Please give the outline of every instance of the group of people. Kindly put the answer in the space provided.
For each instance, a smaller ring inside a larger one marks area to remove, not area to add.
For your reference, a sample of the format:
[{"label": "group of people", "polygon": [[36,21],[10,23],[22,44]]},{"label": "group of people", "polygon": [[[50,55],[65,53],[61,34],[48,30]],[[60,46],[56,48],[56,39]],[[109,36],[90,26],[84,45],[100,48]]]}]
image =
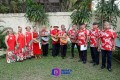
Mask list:
[{"label": "group of people", "polygon": [[42,47],[41,49],[41,45],[39,41],[39,35],[43,36],[47,36],[49,35],[44,33],[47,32],[48,32],[44,26],[40,32],[37,32],[37,28],[35,25],[33,28],[33,32],[31,32],[31,30],[30,26],[28,26],[25,28],[26,30],[25,34],[22,33],[22,27],[18,26],[18,33],[14,34],[13,30],[12,28],[8,29],[8,33],[5,39],[5,41],[7,48],[6,58],[8,63],[14,62],[16,61],[20,61],[20,62],[27,59],[32,59],[30,58],[35,57],[37,59],[41,58],[41,54],[43,53],[43,56],[47,56],[48,52],[48,41],[44,42],[45,41],[40,42],[42,43]]},{"label": "group of people", "polygon": [[[81,48],[82,46],[86,47],[88,46],[88,42],[90,42],[91,59],[93,60],[90,62],[94,64],[92,65],[99,65],[99,54],[101,50],[102,58],[102,64],[101,69],[104,69],[106,66],[106,60],[107,62],[107,67],[108,71],[111,71],[112,53],[113,50],[115,50],[115,46],[116,32],[112,30],[110,25],[109,22],[104,22],[103,29],[101,30],[99,29],[98,24],[99,23],[94,22],[91,30],[87,30],[86,28],[86,24],[82,23],[79,25],[78,30],[76,25],[72,25],[72,27],[70,30],[66,30],[66,29],[64,25],[61,25],[61,29],[60,31],[58,26],[53,26],[53,29],[49,31],[47,31],[45,27],[42,27],[42,30],[38,32],[37,33],[37,28],[35,25],[33,28],[33,32],[29,31],[32,29],[28,26],[25,28],[26,30],[25,34],[22,33],[22,29],[19,25],[18,29],[18,33],[16,34],[14,34],[12,29],[9,29],[9,34],[6,36],[5,41],[7,48],[7,56],[6,58],[8,63],[9,63],[11,58],[13,61],[22,61],[28,58],[29,59],[31,59],[34,55],[36,59],[37,59],[41,58],[41,54],[43,54],[43,56],[47,56],[48,54],[49,38],[49,34],[52,40],[52,56],[55,57],[59,55],[60,52],[61,54],[61,56],[63,60],[66,56],[68,39],[69,38],[71,42],[71,59],[75,58],[74,57],[74,48],[76,44],[78,51],[79,55],[79,59],[78,62],[82,62],[85,64],[87,60],[87,49],[83,50]],[[10,57],[10,52],[17,56],[17,60],[16,59],[14,56]],[[40,38],[40,42],[39,40]],[[40,45],[42,44],[42,46]],[[40,43],[41,41],[41,44]]]}]

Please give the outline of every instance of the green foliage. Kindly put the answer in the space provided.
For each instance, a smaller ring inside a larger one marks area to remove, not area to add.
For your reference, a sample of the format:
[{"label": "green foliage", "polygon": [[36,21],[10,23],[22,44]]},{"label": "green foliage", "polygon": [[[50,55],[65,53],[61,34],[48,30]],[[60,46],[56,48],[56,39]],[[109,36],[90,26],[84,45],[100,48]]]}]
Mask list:
[{"label": "green foliage", "polygon": [[74,11],[71,16],[72,22],[72,23],[77,24],[84,23],[85,22],[89,22],[90,20],[91,15],[92,15],[90,11],[89,13],[87,9],[83,9],[79,11]]},{"label": "green foliage", "polygon": [[0,13],[8,13],[9,11],[9,7],[5,5],[1,4],[0,5]]},{"label": "green foliage", "polygon": [[103,22],[106,21],[110,22],[111,24],[114,28],[115,30],[117,26],[117,17],[120,17],[120,10],[118,9],[118,5],[116,4],[115,3],[116,0],[110,0],[108,1],[102,0],[98,3],[97,8],[96,12],[95,10],[96,15],[95,13],[96,17],[96,18],[99,22],[101,27],[102,25],[103,27]]},{"label": "green foliage", "polygon": [[25,12],[25,1],[23,0],[10,0],[10,2],[9,0],[7,4],[6,1],[4,3],[0,3],[0,13],[20,13]]},{"label": "green foliage", "polygon": [[[5,38],[6,34],[4,34],[4,29],[3,29],[1,30],[0,31],[0,48],[6,48],[5,42]],[[1,26],[0,27],[4,27],[3,28],[5,27]]]},{"label": "green foliage", "polygon": [[114,57],[115,58],[120,61],[120,48],[116,47],[116,49],[113,55]]},{"label": "green foliage", "polygon": [[75,3],[73,7],[75,7],[73,8],[77,10],[73,12],[71,16],[72,22],[73,24],[77,24],[77,25],[81,23],[85,23],[90,22],[92,15],[92,13],[89,7],[88,6],[91,2],[91,0],[82,0],[84,1],[79,1],[76,3]]},{"label": "green foliage", "polygon": [[36,22],[37,22],[42,25],[47,24],[48,24],[48,16],[45,11],[45,10],[41,4],[37,4],[36,2],[33,2],[33,0],[26,0],[26,12],[25,16],[27,17],[29,21]]},{"label": "green foliage", "polygon": [[10,3],[11,7],[11,11],[15,13],[18,12],[18,0],[12,0]]}]

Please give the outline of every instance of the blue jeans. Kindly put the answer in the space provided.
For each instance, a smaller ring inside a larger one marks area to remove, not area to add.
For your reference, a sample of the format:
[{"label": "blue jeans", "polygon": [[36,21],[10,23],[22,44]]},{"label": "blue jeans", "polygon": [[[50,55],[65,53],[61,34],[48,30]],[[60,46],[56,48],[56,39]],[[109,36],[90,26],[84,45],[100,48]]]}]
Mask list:
[{"label": "blue jeans", "polygon": [[112,58],[112,51],[105,50],[101,50],[102,52],[102,66],[105,67],[106,67],[106,59],[107,61],[107,68],[111,68]]}]

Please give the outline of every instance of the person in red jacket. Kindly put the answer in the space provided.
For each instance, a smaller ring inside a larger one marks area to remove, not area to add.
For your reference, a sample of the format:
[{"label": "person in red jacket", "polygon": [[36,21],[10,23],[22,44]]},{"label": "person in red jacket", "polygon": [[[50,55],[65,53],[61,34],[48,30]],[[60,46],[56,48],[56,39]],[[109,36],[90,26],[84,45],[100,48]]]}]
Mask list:
[{"label": "person in red jacket", "polygon": [[[59,27],[57,26],[52,27],[55,29],[51,30],[50,35],[51,35],[51,37],[56,38],[54,40],[52,39],[52,55],[54,57],[59,55],[60,43],[58,37],[59,30],[58,29]],[[56,39],[57,38],[57,39]]]},{"label": "person in red jacket", "polygon": [[23,61],[25,52],[24,53],[25,43],[25,37],[23,33],[22,32],[22,27],[18,26],[18,33],[16,35],[16,40],[18,48],[17,49],[18,53],[17,54],[17,61]]},{"label": "person in red jacket", "polygon": [[6,56],[7,63],[15,62],[16,61],[15,56],[16,56],[15,51],[16,41],[16,37],[13,32],[13,29],[9,29],[8,31],[8,35],[5,37],[5,42],[7,47],[7,51]]},{"label": "person in red jacket", "polygon": [[99,41],[99,45],[100,43],[99,50],[101,47],[102,57],[102,64],[101,69],[104,69],[106,66],[106,58],[107,60],[107,67],[108,71],[112,71],[111,67],[112,63],[111,61],[112,57],[112,51],[116,50],[115,49],[116,41],[115,43],[116,39],[116,32],[111,29],[110,30],[110,26],[109,22],[104,22],[104,29],[100,32]]},{"label": "person in red jacket", "polygon": [[33,52],[36,59],[37,59],[41,58],[41,54],[42,54],[40,45],[38,40],[36,39],[40,36],[39,33],[37,31],[37,27],[35,25],[33,28],[34,32],[33,30]]}]

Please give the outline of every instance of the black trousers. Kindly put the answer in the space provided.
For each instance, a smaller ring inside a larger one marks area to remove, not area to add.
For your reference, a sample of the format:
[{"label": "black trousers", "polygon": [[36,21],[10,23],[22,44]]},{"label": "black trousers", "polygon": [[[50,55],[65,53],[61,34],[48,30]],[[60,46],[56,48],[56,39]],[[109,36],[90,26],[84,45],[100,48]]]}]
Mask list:
[{"label": "black trousers", "polygon": [[96,47],[90,47],[92,60],[95,64],[99,64],[99,53]]},{"label": "black trousers", "polygon": [[61,55],[61,57],[66,57],[67,47],[67,45],[60,45]]},{"label": "black trousers", "polygon": [[52,44],[52,56],[54,57],[59,55],[60,46],[59,42],[58,44]]},{"label": "black trousers", "polygon": [[43,45],[42,43],[42,48],[43,56],[47,56],[48,54],[48,48],[49,44],[45,44]]},{"label": "black trousers", "polygon": [[86,62],[87,60],[87,50],[83,50],[85,51],[80,51],[80,54],[79,55],[81,60]]},{"label": "black trousers", "polygon": [[87,50],[82,51],[80,50],[80,46],[78,44],[79,56],[79,57],[81,61],[85,61],[86,63],[87,59]]},{"label": "black trousers", "polygon": [[102,50],[101,49],[102,55],[102,66],[105,67],[106,67],[106,59],[107,61],[107,68],[111,68],[112,58],[112,51]]},{"label": "black trousers", "polygon": [[71,56],[74,57],[74,48],[76,44],[79,54],[80,52],[80,45],[79,47],[77,43],[71,43]]}]

